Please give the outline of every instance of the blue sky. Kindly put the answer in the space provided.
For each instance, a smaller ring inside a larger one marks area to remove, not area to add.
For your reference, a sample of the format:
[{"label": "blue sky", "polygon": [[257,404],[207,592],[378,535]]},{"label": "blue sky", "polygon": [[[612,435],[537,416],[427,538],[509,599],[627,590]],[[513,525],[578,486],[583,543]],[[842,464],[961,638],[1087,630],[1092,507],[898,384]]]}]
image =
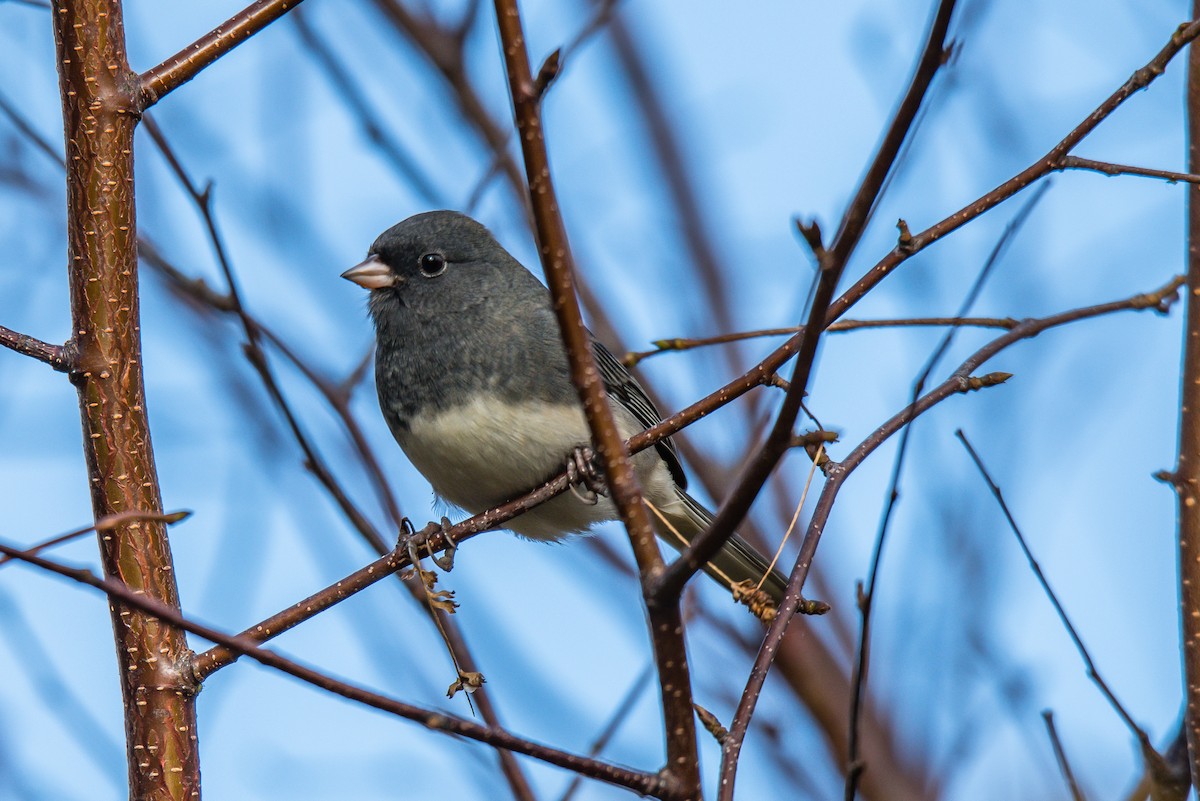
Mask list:
[{"label": "blue sky", "polygon": [[[1174,463],[1180,329],[1178,309],[1168,317],[1126,313],[1051,332],[1010,349],[985,368],[1015,373],[1006,386],[951,400],[917,423],[881,580],[870,696],[953,798],[1063,797],[1039,712],[1050,707],[1085,790],[1112,797],[1138,775],[1133,741],[1093,685],[952,432],[962,426],[983,454],[1108,683],[1159,744],[1174,732],[1180,707],[1172,494],[1150,476]],[[424,60],[389,29],[370,3],[306,2],[304,17],[344,64],[392,136],[430,176],[438,198],[423,197],[370,143],[286,18],[162,102],[153,112],[195,180],[215,182],[216,210],[249,307],[324,373],[344,378],[372,341],[361,292],[338,277],[387,225],[434,204],[464,208],[491,161]],[[791,220],[814,217],[831,234],[906,82],[927,21],[928,3],[622,3],[694,176],[736,328],[795,324],[813,269]],[[237,326],[183,304],[150,269],[143,272],[143,326],[148,403],[166,507],[196,510],[171,536],[187,611],[227,630],[241,629],[363,565],[371,556],[313,480],[241,352]],[[855,279],[893,246],[897,217],[924,229],[1040,157],[1164,44],[1187,10],[1171,2],[1050,2],[1030,5],[963,1],[953,32],[961,52],[934,86],[928,111],[849,269]],[[546,547],[495,534],[474,539],[447,580],[505,723],[518,734],[583,752],[649,660],[636,588],[581,541]],[[695,291],[675,209],[603,32],[573,54],[546,103],[546,128],[562,205],[582,273],[629,348],[656,338],[721,333]],[[242,662],[212,677],[199,700],[204,780],[210,798],[496,798],[492,753],[350,705]],[[19,799],[124,796],[120,714],[107,610],[101,598],[23,568],[2,567],[0,583],[0,795]],[[1183,268],[1183,188],[1163,182],[1076,172],[1058,175],[989,281],[974,313],[1024,318],[1153,290]],[[87,522],[90,515],[74,391],[60,375],[11,353],[0,353],[0,503],[5,541],[30,543]],[[436,636],[399,586],[387,581],[280,639],[278,648],[311,664],[416,703],[470,713],[442,695],[454,675]],[[1,120],[0,323],[52,342],[69,332],[61,175],[7,120]],[[836,459],[902,406],[941,331],[891,330],[829,336],[823,348],[808,407],[842,436]],[[953,314],[1023,195],[915,257],[851,312],[860,318]],[[821,546],[814,579],[835,612],[812,628],[839,653],[839,632],[855,632],[854,583],[865,575],[895,444],[877,452],[848,482]],[[803,772],[814,799],[841,793],[811,720],[781,684],[770,685],[739,776],[740,797],[761,797]],[[1147,91],[1134,97],[1080,146],[1079,155],[1142,166],[1183,169],[1182,59]],[[47,12],[0,3],[0,89],[50,142],[62,141]],[[201,222],[142,131],[138,141],[138,214],[142,233],[184,271],[222,286]],[[647,361],[641,374],[673,410],[696,400],[771,350],[770,340],[736,348],[667,355]],[[214,3],[125,5],[132,66],[147,69],[238,9]],[[779,399],[762,391],[690,428],[685,437],[727,482]],[[281,379],[325,457],[379,526],[386,522],[335,419],[300,375],[276,358]],[[750,661],[711,625],[696,624],[690,642],[699,700],[727,721]],[[391,442],[367,382],[352,402],[405,512],[421,523],[435,515],[428,487]],[[507,125],[509,110],[488,6],[469,36],[469,71],[493,117]],[[529,267],[537,262],[521,210],[503,181],[490,182],[473,212]],[[654,692],[645,692],[606,756],[647,769],[661,759]],[[582,29],[588,4],[523,3],[534,62]],[[808,462],[796,453],[754,511],[754,523],[777,537],[799,497]],[[695,591],[717,619],[750,637],[756,627],[707,585]],[[569,776],[526,762],[540,797],[557,798]],[[994,335],[963,330],[939,375]],[[87,539],[55,551],[64,562],[96,566],[95,543]],[[616,798],[624,793],[589,783],[577,798]],[[705,744],[705,775],[715,781],[716,746]],[[440,19],[454,19],[458,5],[432,4]],[[624,555],[620,530],[601,532]]]}]

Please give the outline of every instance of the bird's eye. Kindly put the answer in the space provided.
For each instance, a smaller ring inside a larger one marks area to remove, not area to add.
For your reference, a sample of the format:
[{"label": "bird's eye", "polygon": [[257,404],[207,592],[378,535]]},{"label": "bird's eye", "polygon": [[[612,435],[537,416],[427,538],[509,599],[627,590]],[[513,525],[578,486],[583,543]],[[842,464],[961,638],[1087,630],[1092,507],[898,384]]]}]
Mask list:
[{"label": "bird's eye", "polygon": [[419,268],[423,276],[432,278],[441,274],[446,270],[447,264],[444,256],[439,253],[430,252],[422,255],[419,260]]}]

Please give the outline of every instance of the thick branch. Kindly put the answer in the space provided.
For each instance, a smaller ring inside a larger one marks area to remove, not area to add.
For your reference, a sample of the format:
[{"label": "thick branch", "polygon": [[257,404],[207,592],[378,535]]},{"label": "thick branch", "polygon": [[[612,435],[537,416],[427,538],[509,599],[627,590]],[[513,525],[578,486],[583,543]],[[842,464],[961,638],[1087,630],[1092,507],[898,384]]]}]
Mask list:
[{"label": "thick branch", "polygon": [[163,97],[197,76],[204,69],[299,4],[303,0],[259,0],[179,52],[142,74],[139,79],[139,106],[142,111],[155,104]]},{"label": "thick branch", "polygon": [[[1184,729],[1187,735],[1192,786],[1200,789],[1200,187],[1192,183],[1187,190],[1188,236],[1185,315],[1180,407],[1179,450],[1173,482],[1177,495],[1180,589],[1185,705]],[[1188,140],[1188,168],[1192,173],[1200,169],[1200,49],[1193,46],[1189,54],[1186,99]],[[1192,12],[1200,18],[1200,0],[1196,1]]]},{"label": "thick branch", "polygon": [[[52,13],[64,116],[67,193],[68,260],[74,349],[78,356],[71,376],[79,395],[85,457],[95,519],[101,520],[129,512],[161,515],[162,505],[151,442],[142,375],[134,197],[133,136],[137,117],[136,76],[127,65],[120,0],[57,0]],[[131,799],[191,799],[199,795],[200,779],[193,687],[179,669],[189,653],[184,631],[145,614],[140,608],[117,602],[110,604],[124,708]],[[131,519],[97,535],[105,576],[166,607],[178,609],[179,600],[165,524],[157,520]]]}]

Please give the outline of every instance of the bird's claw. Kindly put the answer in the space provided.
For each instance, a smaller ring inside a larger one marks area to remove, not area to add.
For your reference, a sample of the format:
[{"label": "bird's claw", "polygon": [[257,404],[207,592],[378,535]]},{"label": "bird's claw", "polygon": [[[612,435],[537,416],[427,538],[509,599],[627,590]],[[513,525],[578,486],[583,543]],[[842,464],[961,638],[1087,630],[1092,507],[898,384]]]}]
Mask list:
[{"label": "bird's claw", "polygon": [[442,536],[446,543],[445,548],[441,556],[435,555],[429,540],[428,534],[424,531],[416,531],[414,526],[408,518],[403,518],[402,527],[396,547],[406,549],[415,566],[419,558],[418,550],[423,546],[431,560],[446,573],[452,570],[457,545],[450,533],[452,524],[449,518],[443,516],[438,524]]},{"label": "bird's claw", "polygon": [[432,561],[440,567],[443,571],[448,572],[453,569],[456,551],[458,547],[451,534],[452,525],[450,520],[444,516],[440,519],[441,532],[446,543],[446,547],[441,556],[434,555],[431,548],[429,554]]},{"label": "bird's claw", "polygon": [[593,450],[587,446],[575,447],[566,462],[566,470],[572,492],[582,501],[590,505],[598,504],[600,496],[607,496],[608,490],[604,478],[596,467],[594,460],[595,455]]}]

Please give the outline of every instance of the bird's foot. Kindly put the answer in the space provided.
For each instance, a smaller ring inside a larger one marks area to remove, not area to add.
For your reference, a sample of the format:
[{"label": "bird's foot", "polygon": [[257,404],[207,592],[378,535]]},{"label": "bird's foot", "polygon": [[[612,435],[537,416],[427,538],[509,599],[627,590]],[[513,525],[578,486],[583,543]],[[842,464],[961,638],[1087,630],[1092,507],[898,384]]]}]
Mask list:
[{"label": "bird's foot", "polygon": [[[448,518],[443,516],[439,523],[433,524],[418,532],[407,517],[403,519],[403,526],[398,539],[397,547],[407,550],[414,564],[419,560],[419,549],[423,547],[432,561],[445,572],[449,572],[453,567],[457,544],[451,535],[452,523]],[[430,542],[431,535],[440,534],[446,543],[441,556],[436,555]]]},{"label": "bird's foot", "polygon": [[599,496],[608,496],[608,488],[603,476],[596,466],[594,450],[587,446],[579,446],[573,450],[566,463],[566,468],[571,490],[582,502],[592,505],[599,503]]}]

